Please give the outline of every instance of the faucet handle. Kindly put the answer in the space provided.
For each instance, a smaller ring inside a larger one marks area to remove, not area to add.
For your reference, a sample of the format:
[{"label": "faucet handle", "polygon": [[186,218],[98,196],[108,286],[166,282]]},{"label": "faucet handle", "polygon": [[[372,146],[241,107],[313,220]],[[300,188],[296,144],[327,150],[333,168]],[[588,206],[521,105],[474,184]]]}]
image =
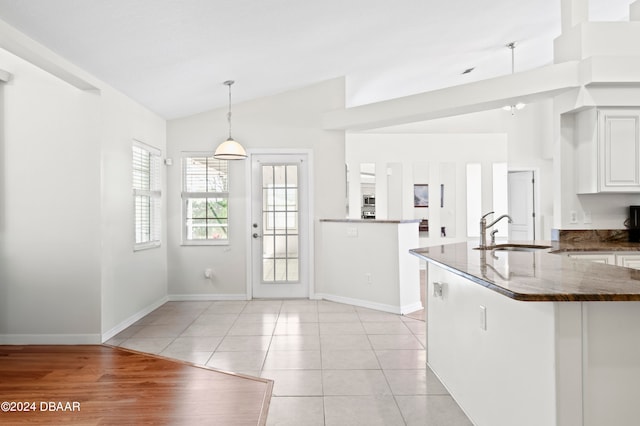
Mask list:
[{"label": "faucet handle", "polygon": [[491,246],[495,246],[495,242],[496,238],[495,234],[498,232],[498,229],[494,229],[490,234],[491,238]]},{"label": "faucet handle", "polygon": [[490,211],[492,212],[489,212],[482,216],[481,219],[483,219],[490,215],[494,213],[494,211]]}]

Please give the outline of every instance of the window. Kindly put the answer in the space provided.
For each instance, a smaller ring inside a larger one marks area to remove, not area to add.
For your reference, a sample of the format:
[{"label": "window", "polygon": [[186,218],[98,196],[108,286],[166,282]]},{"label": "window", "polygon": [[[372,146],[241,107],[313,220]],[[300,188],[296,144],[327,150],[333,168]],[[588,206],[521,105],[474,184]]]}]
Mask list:
[{"label": "window", "polygon": [[134,140],[132,148],[133,188],[134,208],[135,238],[134,250],[141,250],[160,246],[161,212],[160,150]]},{"label": "window", "polygon": [[183,189],[182,193],[183,213],[183,244],[192,245],[205,245],[228,244],[228,184],[228,161],[213,158],[212,153],[185,153],[183,157]]}]

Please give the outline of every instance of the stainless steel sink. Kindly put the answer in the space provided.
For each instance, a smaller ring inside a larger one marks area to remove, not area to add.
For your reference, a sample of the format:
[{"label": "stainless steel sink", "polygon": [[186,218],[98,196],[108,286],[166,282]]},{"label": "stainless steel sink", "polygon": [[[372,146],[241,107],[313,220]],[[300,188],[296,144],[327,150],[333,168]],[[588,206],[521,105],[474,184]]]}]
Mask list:
[{"label": "stainless steel sink", "polygon": [[547,245],[525,244],[496,244],[498,245],[488,246],[483,248],[479,247],[476,249],[483,250],[510,251],[519,251],[530,252],[545,249],[551,248],[552,247]]},{"label": "stainless steel sink", "polygon": [[523,251],[528,252],[551,248],[550,247],[552,246],[536,245],[508,245],[506,246],[500,247],[496,247],[492,250],[505,251]]}]

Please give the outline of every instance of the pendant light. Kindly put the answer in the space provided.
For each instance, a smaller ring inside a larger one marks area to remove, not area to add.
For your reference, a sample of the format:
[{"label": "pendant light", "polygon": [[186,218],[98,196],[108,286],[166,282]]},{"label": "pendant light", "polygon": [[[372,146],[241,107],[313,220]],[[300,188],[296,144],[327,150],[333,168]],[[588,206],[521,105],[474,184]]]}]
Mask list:
[{"label": "pendant light", "polygon": [[[514,51],[517,44],[517,42],[511,42],[505,46],[511,50],[511,66],[512,74],[516,73],[515,72],[515,55]],[[514,105],[508,105],[503,107],[503,110],[511,111],[511,115],[515,115],[515,111],[523,109],[526,105],[521,102],[519,102]]]},{"label": "pendant light", "polygon": [[224,160],[242,160],[247,158],[246,152],[243,146],[232,138],[231,131],[231,87],[234,83],[234,80],[229,80],[222,83],[228,86],[229,90],[229,104],[227,117],[229,129],[229,135],[228,139],[219,145],[216,149],[214,154],[214,158]]}]

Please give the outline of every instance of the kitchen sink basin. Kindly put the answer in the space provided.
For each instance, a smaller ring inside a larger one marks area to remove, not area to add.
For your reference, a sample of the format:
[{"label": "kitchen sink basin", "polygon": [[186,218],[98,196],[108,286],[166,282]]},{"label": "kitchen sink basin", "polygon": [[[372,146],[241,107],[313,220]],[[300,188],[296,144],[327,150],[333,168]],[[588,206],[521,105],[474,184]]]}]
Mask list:
[{"label": "kitchen sink basin", "polygon": [[509,251],[522,251],[529,252],[534,251],[551,248],[552,247],[547,245],[525,244],[496,244],[498,245],[488,246],[485,248],[478,247],[477,249],[482,250]]}]

